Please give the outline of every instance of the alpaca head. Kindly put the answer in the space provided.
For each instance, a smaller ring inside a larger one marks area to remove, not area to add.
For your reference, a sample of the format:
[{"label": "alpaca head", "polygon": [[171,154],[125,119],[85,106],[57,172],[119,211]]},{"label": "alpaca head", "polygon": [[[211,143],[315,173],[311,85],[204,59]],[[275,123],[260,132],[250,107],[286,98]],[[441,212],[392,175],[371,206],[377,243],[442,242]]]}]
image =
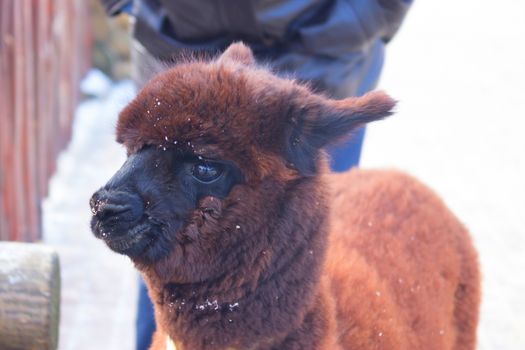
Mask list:
[{"label": "alpaca head", "polygon": [[[259,228],[279,216],[289,195],[288,190],[315,179],[325,166],[322,148],[348,137],[352,130],[368,122],[388,116],[395,102],[383,93],[371,93],[361,97],[335,101],[313,93],[307,88],[289,79],[279,78],[266,69],[255,64],[251,51],[242,44],[233,44],[218,59],[208,62],[191,62],[178,65],[154,77],[120,114],[117,127],[117,140],[127,148],[128,158],[122,167],[105,186],[94,194],[90,202],[93,214],[92,227],[95,236],[104,240],[112,250],[130,256],[138,266],[165,266],[157,269],[180,281],[201,280],[233,268],[232,264],[251,263],[241,257],[261,253],[275,244],[299,244],[300,237],[262,237]],[[316,200],[315,193],[304,193],[305,200]]]}]

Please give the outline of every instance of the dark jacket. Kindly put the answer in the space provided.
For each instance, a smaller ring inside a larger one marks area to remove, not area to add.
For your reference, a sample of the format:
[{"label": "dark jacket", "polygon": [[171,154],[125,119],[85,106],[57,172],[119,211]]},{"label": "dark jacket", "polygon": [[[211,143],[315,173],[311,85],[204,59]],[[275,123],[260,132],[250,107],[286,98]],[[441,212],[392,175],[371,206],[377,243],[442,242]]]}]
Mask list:
[{"label": "dark jacket", "polygon": [[[383,62],[385,44],[392,38],[398,29],[410,5],[411,0],[178,0],[134,0],[132,13],[135,17],[134,36],[151,55],[165,60],[185,50],[216,53],[224,49],[232,42],[241,40],[250,45],[259,60],[268,61],[280,72],[290,73],[298,79],[311,82],[315,88],[337,98],[361,94],[373,88],[378,80]],[[129,1],[123,0],[103,0],[109,14],[117,14]]]}]

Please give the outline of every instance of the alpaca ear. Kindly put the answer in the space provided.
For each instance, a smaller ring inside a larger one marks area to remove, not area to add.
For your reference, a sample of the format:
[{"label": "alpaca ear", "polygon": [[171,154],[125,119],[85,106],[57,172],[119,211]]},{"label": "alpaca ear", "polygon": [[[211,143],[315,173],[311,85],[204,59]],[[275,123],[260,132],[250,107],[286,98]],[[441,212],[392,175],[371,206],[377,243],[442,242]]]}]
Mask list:
[{"label": "alpaca ear", "polygon": [[219,58],[219,61],[223,61],[228,60],[236,62],[241,63],[248,66],[255,64],[255,59],[252,52],[250,48],[241,42],[237,42],[230,45]]},{"label": "alpaca ear", "polygon": [[369,122],[382,119],[392,114],[392,110],[396,102],[386,94],[382,92],[372,92],[360,97],[353,97],[342,100],[330,100],[314,95],[310,95],[308,101],[302,100],[292,109],[288,128],[286,156],[289,163],[304,175],[313,175],[316,171],[316,159],[319,155],[321,149],[349,138],[353,130]]}]

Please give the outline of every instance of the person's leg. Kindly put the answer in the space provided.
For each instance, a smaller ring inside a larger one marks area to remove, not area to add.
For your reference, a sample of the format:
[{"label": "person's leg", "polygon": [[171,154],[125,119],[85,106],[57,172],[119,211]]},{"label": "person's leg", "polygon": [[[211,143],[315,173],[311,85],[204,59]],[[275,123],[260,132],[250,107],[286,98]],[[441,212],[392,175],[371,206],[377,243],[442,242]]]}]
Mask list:
[{"label": "person's leg", "polygon": [[136,350],[148,350],[151,344],[153,334],[155,330],[155,322],[152,302],[150,301],[145,284],[142,278],[140,278],[139,285],[139,293],[137,313],[136,324]]},{"label": "person's leg", "polygon": [[328,152],[331,158],[330,163],[331,169],[335,172],[343,172],[359,164],[363,140],[364,139],[365,129],[366,128],[362,127],[357,130],[349,141],[336,147],[329,149]]}]

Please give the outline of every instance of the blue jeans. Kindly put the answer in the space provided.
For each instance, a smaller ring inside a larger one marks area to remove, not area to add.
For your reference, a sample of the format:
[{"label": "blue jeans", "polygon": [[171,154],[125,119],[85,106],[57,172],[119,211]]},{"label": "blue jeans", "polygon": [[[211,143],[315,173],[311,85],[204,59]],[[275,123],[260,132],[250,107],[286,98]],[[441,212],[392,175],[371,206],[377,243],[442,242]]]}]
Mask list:
[{"label": "blue jeans", "polygon": [[155,322],[154,318],[153,305],[148,295],[146,286],[143,279],[139,278],[139,291],[137,312],[136,325],[136,350],[148,350],[151,344],[153,334],[155,330]]},{"label": "blue jeans", "polygon": [[359,164],[362,146],[364,138],[365,132],[365,126],[355,131],[351,139],[345,143],[332,148],[328,149],[328,154],[329,152],[331,158],[330,165],[331,170],[335,172],[343,172]]},{"label": "blue jeans", "polygon": [[[138,306],[136,324],[136,350],[148,350],[152,340],[152,336],[155,330],[155,323],[152,303],[148,296],[146,287],[142,278],[140,278],[139,285],[139,291]],[[331,161],[330,165],[332,170],[336,172],[343,172],[354,166],[359,165],[361,150],[365,132],[364,127],[356,131],[351,139],[347,142],[337,147],[332,148],[328,150],[331,157]]]}]

